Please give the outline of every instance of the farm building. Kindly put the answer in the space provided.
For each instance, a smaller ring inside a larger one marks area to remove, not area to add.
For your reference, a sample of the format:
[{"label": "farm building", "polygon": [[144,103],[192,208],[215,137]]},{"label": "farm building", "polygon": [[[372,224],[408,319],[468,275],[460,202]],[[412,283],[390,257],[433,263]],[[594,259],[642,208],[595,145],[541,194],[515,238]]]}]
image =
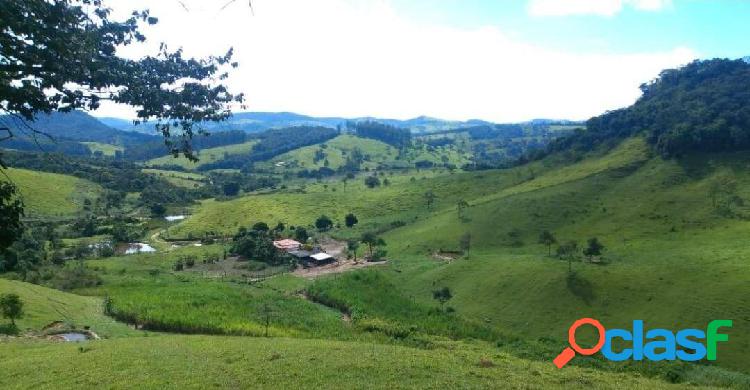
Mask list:
[{"label": "farm building", "polygon": [[311,267],[323,265],[328,264],[335,261],[334,257],[326,253],[322,252],[312,252],[301,250],[295,251],[289,251],[288,254],[293,257],[297,259],[299,263],[306,267]]},{"label": "farm building", "polygon": [[300,242],[290,239],[281,239],[283,240],[274,241],[273,244],[277,249],[282,250],[287,252],[296,251],[300,249],[302,245]]}]

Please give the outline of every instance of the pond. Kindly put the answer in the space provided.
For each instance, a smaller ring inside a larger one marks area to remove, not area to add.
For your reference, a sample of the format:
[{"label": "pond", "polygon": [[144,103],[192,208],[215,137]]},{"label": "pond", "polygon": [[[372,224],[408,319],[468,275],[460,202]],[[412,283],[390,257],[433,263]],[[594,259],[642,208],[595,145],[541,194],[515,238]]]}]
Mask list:
[{"label": "pond", "polygon": [[128,246],[126,250],[125,249],[125,254],[130,254],[145,253],[156,252],[156,249],[149,245],[150,244],[140,243],[130,243],[132,244],[128,244]]},{"label": "pond", "polygon": [[164,217],[166,221],[171,222],[178,221],[186,219],[186,216],[184,215],[172,215],[170,216],[166,216]]},{"label": "pond", "polygon": [[76,342],[87,341],[88,339],[86,335],[79,333],[65,333],[57,335],[61,337],[67,342]]}]

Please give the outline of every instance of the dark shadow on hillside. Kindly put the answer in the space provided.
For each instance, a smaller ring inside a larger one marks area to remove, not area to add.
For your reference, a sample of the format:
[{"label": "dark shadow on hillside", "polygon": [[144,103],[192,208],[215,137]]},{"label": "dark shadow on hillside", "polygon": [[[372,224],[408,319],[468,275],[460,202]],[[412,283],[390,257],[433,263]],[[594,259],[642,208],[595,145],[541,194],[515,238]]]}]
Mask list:
[{"label": "dark shadow on hillside", "polygon": [[570,291],[576,296],[580,298],[589,306],[595,297],[592,283],[575,272],[570,272],[566,278],[567,286]]}]

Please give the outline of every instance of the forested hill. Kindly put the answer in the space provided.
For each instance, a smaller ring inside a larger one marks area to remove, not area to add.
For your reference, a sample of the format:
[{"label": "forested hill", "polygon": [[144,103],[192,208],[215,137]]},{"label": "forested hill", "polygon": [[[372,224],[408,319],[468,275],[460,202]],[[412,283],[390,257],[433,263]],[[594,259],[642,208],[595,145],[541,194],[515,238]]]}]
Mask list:
[{"label": "forested hill", "polygon": [[7,116],[0,117],[2,124],[14,130],[14,136],[22,137],[32,129],[49,135],[56,139],[79,141],[98,142],[110,144],[126,144],[151,141],[158,138],[154,135],[149,135],[126,131],[122,131],[108,126],[83,111],[73,111],[66,113],[40,114],[31,123]]},{"label": "forested hill", "polygon": [[587,130],[578,131],[575,135],[557,140],[551,144],[548,151],[567,150],[588,150],[601,143],[614,141],[642,132],[656,151],[665,157],[672,157],[693,151],[729,151],[750,149],[750,64],[742,60],[713,59],[715,60],[695,61],[681,68],[665,70],[654,80],[641,85],[642,96],[632,106],[606,113],[588,120],[586,124]]}]

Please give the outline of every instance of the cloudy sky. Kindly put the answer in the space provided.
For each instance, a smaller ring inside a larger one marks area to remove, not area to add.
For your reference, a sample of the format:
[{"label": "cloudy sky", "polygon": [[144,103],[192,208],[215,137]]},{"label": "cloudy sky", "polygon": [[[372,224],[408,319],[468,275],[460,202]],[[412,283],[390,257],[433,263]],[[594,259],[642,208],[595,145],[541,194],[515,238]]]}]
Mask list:
[{"label": "cloudy sky", "polygon": [[[122,49],[122,55],[136,57],[154,53],[162,41],[193,56],[217,55],[234,46],[240,66],[227,81],[233,91],[246,93],[249,111],[289,111],[319,116],[377,116],[403,119],[422,115],[461,120],[473,118],[504,122],[543,118],[585,119],[599,113],[631,104],[639,95],[638,85],[655,77],[661,69],[679,66],[697,58],[738,57],[750,54],[743,37],[750,36],[750,28],[744,17],[750,14],[750,2],[699,0],[523,0],[511,1],[449,0],[252,0],[252,10],[246,0],[237,0],[224,8],[229,0],[107,0],[117,15],[124,16],[134,9],[149,9],[161,22],[145,30],[149,43]],[[107,105],[94,114],[100,116],[131,117],[130,109]]]}]

